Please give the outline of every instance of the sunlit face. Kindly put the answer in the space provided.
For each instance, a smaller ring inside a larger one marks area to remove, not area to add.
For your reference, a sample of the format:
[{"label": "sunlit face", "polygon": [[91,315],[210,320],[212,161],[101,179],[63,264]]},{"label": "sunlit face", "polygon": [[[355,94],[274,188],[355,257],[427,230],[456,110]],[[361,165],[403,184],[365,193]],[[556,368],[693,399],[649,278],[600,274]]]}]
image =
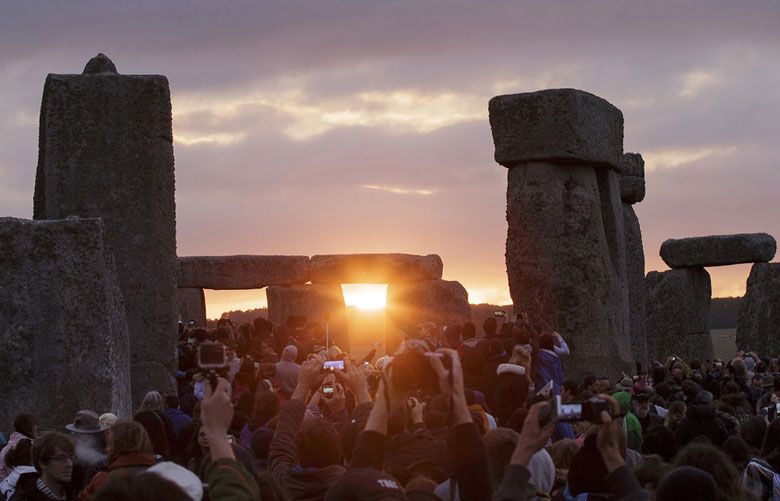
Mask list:
[{"label": "sunlit face", "polygon": [[72,477],[73,463],[73,456],[66,453],[57,447],[51,457],[41,462],[40,466],[42,475],[55,482],[62,484],[69,483]]},{"label": "sunlit face", "polygon": [[342,289],[346,306],[354,306],[361,310],[380,310],[385,308],[386,304],[386,297],[387,285],[367,284],[343,284]]}]

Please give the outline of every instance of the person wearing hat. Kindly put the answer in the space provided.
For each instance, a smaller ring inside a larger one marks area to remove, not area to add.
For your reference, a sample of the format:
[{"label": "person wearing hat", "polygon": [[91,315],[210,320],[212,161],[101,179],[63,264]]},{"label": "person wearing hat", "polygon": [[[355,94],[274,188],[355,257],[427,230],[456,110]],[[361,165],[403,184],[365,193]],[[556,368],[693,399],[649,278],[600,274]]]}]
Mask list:
[{"label": "person wearing hat", "polygon": [[686,415],[679,424],[675,431],[679,447],[683,447],[695,438],[702,435],[708,438],[716,447],[721,447],[723,443],[728,437],[728,433],[725,425],[717,415],[713,407],[713,394],[705,390],[701,390],[697,395],[693,402],[687,407]]},{"label": "person wearing hat", "polygon": [[664,418],[656,414],[650,413],[650,393],[645,389],[637,389],[633,394],[631,400],[631,410],[638,420],[640,424],[644,436],[650,427],[664,424]]},{"label": "person wearing hat", "polygon": [[97,413],[91,410],[81,410],[76,413],[73,422],[65,425],[66,430],[70,433],[71,438],[76,445],[72,483],[83,489],[92,479],[96,473],[104,469],[108,464],[105,452],[106,448],[106,432],[109,427],[100,423],[100,419]]}]

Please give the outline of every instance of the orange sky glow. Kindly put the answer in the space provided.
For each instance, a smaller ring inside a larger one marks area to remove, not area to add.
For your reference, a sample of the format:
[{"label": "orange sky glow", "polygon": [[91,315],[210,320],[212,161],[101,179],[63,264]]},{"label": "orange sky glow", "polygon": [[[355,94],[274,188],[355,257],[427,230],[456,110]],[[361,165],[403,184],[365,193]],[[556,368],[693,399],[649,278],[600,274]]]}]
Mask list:
[{"label": "orange sky glow", "polygon": [[[472,303],[510,304],[505,265],[506,169],[496,165],[486,103],[495,95],[571,86],[600,96],[624,111],[624,151],[641,153],[646,161],[647,199],[634,206],[642,226],[647,271],[666,269],[657,252],[666,238],[765,231],[780,239],[780,171],[777,167],[777,138],[780,134],[780,39],[778,2],[715,2],[703,9],[700,2],[676,2],[673,10],[662,2],[543,2],[436,0],[425,2],[242,2],[227,9],[219,2],[196,1],[183,10],[178,2],[116,2],[103,9],[79,0],[53,3],[7,2],[0,7],[0,158],[0,216],[31,218],[42,88],[47,73],[78,73],[98,51],[109,55],[121,74],[164,74],[169,79],[172,104],[176,182],[177,255],[297,255],[371,253],[440,254],[446,279],[462,282]],[[266,306],[265,291],[206,291],[208,318],[218,318],[223,311]],[[710,269],[713,297],[743,295],[750,264]],[[344,285],[347,304],[381,308],[381,289]]]}]

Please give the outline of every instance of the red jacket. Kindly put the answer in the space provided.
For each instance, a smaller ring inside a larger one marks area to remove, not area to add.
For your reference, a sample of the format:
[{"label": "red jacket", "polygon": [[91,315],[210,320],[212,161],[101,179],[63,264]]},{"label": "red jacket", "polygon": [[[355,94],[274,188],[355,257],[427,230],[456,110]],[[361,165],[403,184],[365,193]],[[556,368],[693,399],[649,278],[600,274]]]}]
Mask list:
[{"label": "red jacket", "polygon": [[157,463],[152,453],[135,452],[123,455],[115,459],[108,467],[107,471],[98,472],[80,494],[81,501],[91,501],[97,492],[116,478],[122,478],[137,475]]}]

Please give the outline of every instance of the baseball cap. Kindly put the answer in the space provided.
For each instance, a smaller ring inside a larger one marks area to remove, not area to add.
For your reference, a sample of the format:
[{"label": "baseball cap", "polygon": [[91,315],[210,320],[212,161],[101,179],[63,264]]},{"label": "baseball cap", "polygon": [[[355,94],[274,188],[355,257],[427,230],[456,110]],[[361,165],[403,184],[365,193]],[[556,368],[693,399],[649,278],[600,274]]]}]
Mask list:
[{"label": "baseball cap", "polygon": [[348,472],[326,493],[325,501],[341,500],[346,501],[364,501],[392,499],[406,500],[407,498],[404,490],[394,477],[380,471],[371,469],[356,469]]}]

